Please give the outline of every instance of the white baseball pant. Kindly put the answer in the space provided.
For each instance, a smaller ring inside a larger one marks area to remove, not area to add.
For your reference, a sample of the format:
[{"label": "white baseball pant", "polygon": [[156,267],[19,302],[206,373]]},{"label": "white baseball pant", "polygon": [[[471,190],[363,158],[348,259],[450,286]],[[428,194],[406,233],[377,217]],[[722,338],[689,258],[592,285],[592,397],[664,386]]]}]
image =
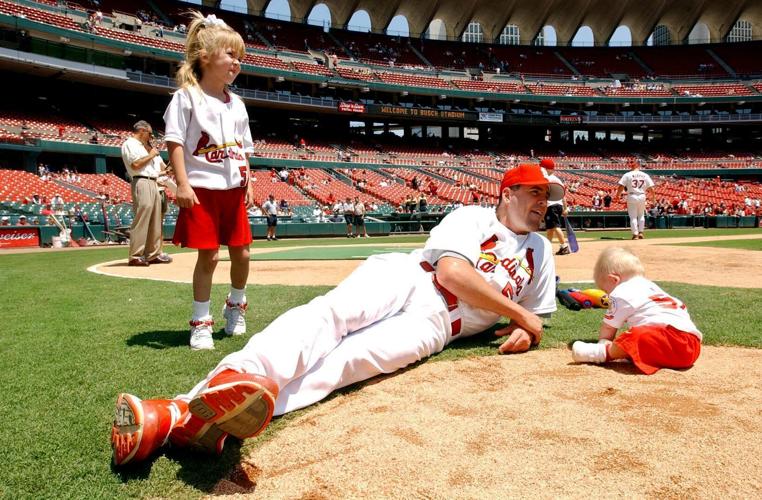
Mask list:
[{"label": "white baseball pant", "polygon": [[217,373],[229,369],[267,376],[274,380],[280,389],[275,408],[275,415],[280,415],[309,405],[321,400],[335,390],[383,373],[390,373],[442,350],[450,339],[451,326],[445,303],[433,285],[430,274],[423,271],[419,265],[420,258],[405,254],[395,253],[370,257],[334,289],[308,303],[285,312],[259,333],[253,336],[243,349],[225,357],[212,372],[186,395],[180,395],[179,399],[189,400],[204,388]]},{"label": "white baseball pant", "polygon": [[631,230],[634,236],[645,231],[645,213],[646,199],[644,195],[633,196],[631,195],[627,197],[627,209],[630,221]]}]

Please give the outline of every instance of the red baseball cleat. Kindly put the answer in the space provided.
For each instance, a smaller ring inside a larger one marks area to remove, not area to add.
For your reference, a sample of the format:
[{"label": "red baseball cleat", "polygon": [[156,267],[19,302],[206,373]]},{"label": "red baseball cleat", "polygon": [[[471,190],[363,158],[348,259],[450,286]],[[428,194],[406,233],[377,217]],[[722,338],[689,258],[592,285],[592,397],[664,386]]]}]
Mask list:
[{"label": "red baseball cleat", "polygon": [[132,462],[144,460],[156,450],[166,443],[173,428],[187,416],[188,406],[185,402],[177,400],[148,400],[144,401],[130,394],[123,393],[118,396],[116,403],[114,421],[111,433],[111,441],[114,465],[119,466]]},{"label": "red baseball cleat", "polygon": [[254,437],[263,431],[272,419],[278,388],[274,381],[263,376],[226,370],[213,378],[206,389],[199,393],[188,405],[190,413],[186,421],[171,432],[170,438],[172,443],[182,446],[187,446],[218,454],[222,451],[226,437],[230,435],[240,439]]}]

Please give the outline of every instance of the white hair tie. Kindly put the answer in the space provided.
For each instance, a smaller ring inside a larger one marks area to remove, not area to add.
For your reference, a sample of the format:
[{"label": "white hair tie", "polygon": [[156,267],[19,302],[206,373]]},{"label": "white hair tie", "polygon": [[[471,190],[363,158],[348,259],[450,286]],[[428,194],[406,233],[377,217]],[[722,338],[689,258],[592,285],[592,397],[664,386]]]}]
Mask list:
[{"label": "white hair tie", "polygon": [[222,27],[227,27],[226,23],[221,19],[219,19],[213,14],[209,14],[203,21],[204,26],[209,27],[213,26]]}]

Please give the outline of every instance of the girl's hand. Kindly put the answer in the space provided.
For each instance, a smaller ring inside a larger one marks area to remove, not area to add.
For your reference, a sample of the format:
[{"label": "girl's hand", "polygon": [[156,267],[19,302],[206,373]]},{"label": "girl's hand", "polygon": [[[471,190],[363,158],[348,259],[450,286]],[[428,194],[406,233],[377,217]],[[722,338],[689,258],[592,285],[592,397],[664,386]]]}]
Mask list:
[{"label": "girl's hand", "polygon": [[198,204],[200,203],[195,193],[189,184],[184,184],[182,185],[178,185],[176,196],[177,205],[181,208],[192,208],[194,204]]},{"label": "girl's hand", "polygon": [[246,209],[248,209],[254,206],[255,199],[254,196],[254,188],[253,186],[250,182],[246,191],[245,200],[245,205]]}]

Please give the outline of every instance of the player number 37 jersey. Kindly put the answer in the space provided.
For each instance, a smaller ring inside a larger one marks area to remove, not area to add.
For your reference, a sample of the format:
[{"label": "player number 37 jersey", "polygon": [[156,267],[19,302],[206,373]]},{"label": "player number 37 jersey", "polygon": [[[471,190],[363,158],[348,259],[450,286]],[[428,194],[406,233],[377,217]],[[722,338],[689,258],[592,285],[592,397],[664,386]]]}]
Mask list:
[{"label": "player number 37 jersey", "polygon": [[641,197],[645,196],[646,190],[654,186],[653,181],[649,175],[639,170],[634,170],[623,175],[619,182],[619,184],[625,187],[628,196]]},{"label": "player number 37 jersey", "polygon": [[206,95],[199,87],[187,87],[176,91],[164,114],[165,126],[165,141],[183,145],[185,166],[191,186],[215,190],[226,190],[245,186],[247,182],[248,161],[245,153],[254,153],[254,148],[249,126],[249,119],[244,103],[237,95],[227,92],[227,102]]}]

